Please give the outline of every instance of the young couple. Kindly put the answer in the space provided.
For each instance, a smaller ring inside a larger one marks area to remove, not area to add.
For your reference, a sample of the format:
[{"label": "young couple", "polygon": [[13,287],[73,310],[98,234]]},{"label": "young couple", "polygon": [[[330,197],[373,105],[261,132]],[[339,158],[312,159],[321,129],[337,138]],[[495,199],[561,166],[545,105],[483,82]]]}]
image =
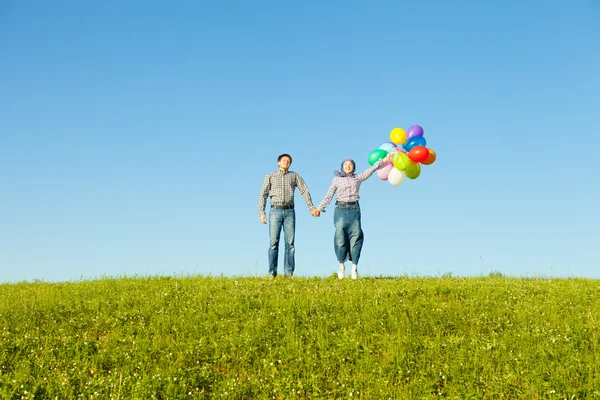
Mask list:
[{"label": "young couple", "polygon": [[356,166],[353,160],[347,159],[342,162],[340,171],[334,171],[335,176],[324,198],[318,207],[314,207],[307,185],[300,175],[289,170],[293,158],[288,154],[281,154],[277,161],[279,169],[266,175],[259,197],[258,208],[261,223],[267,224],[267,217],[265,213],[267,196],[270,200],[269,225],[270,246],[268,251],[269,267],[269,278],[274,279],[277,275],[278,256],[280,235],[283,227],[285,245],[284,268],[284,276],[292,278],[295,268],[295,225],[294,192],[297,187],[304,199],[312,216],[319,217],[320,213],[327,207],[337,191],[334,215],[335,234],[334,239],[334,250],[340,264],[338,274],[339,279],[345,278],[345,262],[349,260],[352,264],[352,279],[358,279],[358,264],[362,248],[364,236],[361,227],[361,215],[359,203],[359,192],[361,183],[370,177],[378,168],[392,159],[392,152],[360,174],[355,173]]}]

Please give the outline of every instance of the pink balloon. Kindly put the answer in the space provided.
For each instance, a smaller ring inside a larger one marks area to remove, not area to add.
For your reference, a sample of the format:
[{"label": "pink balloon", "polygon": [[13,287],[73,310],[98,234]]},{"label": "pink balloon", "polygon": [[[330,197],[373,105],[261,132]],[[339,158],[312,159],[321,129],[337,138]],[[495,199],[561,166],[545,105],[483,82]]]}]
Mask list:
[{"label": "pink balloon", "polygon": [[382,180],[387,180],[390,172],[393,167],[393,163],[392,162],[388,162],[380,167],[377,171],[377,173],[378,177]]}]

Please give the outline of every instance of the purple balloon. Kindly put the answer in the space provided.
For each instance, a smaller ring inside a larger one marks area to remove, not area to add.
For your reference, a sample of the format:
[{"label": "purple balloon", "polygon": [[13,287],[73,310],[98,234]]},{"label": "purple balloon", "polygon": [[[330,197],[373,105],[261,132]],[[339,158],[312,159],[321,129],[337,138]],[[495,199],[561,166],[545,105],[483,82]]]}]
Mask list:
[{"label": "purple balloon", "polygon": [[407,132],[407,139],[409,139],[416,136],[423,136],[424,132],[422,127],[418,125],[414,125],[410,127],[409,127],[406,132]]}]

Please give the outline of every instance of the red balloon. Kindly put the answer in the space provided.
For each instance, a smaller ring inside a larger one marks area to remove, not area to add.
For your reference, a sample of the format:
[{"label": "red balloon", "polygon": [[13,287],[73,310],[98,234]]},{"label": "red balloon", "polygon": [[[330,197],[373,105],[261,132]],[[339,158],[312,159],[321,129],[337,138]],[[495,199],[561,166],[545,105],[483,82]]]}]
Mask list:
[{"label": "red balloon", "polygon": [[424,146],[415,146],[409,151],[408,156],[412,161],[417,162],[422,162],[426,160],[429,156],[429,150]]}]

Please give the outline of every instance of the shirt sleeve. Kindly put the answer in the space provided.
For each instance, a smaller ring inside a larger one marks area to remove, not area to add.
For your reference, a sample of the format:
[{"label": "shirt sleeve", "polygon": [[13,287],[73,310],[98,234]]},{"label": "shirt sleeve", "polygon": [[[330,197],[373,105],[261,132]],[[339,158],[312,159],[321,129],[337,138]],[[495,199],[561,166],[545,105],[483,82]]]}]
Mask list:
[{"label": "shirt sleeve", "polygon": [[337,180],[334,178],[324,198],[321,202],[318,207],[321,211],[325,211],[325,209],[329,204],[333,198],[337,190]]},{"label": "shirt sleeve", "polygon": [[311,211],[315,210],[308,188],[305,182],[301,176],[297,174],[296,175],[297,180],[296,185],[300,193],[303,197],[309,209],[309,211]]},{"label": "shirt sleeve", "polygon": [[372,166],[363,172],[357,175],[357,177],[361,182],[366,180],[367,179],[382,165],[383,165],[383,160],[380,159]]},{"label": "shirt sleeve", "polygon": [[260,193],[258,204],[258,209],[260,216],[265,215],[266,201],[269,192],[271,187],[270,182],[270,176],[266,175],[264,179],[264,182],[262,187]]}]

